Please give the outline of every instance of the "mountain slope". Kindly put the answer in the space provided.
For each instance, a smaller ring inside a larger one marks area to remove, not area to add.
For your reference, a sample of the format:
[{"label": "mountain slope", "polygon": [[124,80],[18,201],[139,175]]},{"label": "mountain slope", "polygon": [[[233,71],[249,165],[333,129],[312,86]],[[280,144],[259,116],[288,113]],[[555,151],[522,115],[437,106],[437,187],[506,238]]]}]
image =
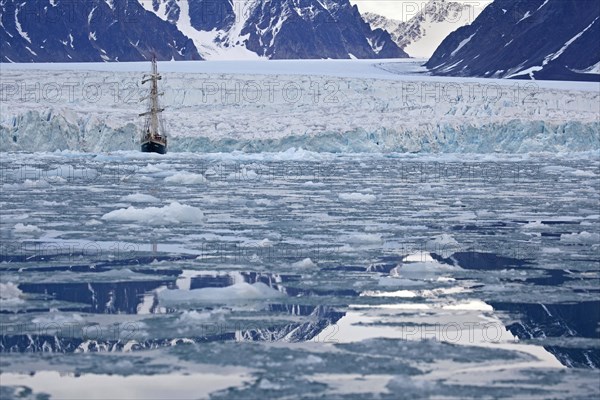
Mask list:
[{"label": "mountain slope", "polygon": [[442,0],[432,0],[423,6],[421,10],[408,21],[404,22],[386,18],[380,15],[368,12],[363,14],[364,19],[372,26],[389,31],[395,43],[412,57],[429,58],[446,36],[458,28],[473,22],[481,10],[470,5]]},{"label": "mountain slope", "polygon": [[0,38],[2,42],[1,62],[125,61],[147,60],[154,51],[160,60],[219,59],[245,59],[398,58],[407,57],[385,30],[372,28],[362,18],[356,6],[352,6],[348,0],[92,0],[81,2],[70,0],[0,0]]},{"label": "mountain slope", "polygon": [[128,61],[149,59],[154,52],[160,60],[174,60],[202,59],[192,41],[181,33],[172,25],[163,21],[144,9],[137,0],[89,0],[75,3],[71,0],[34,0],[30,1],[2,0],[0,6],[2,13],[0,20],[0,35],[1,51],[0,62],[50,62],[73,61]]},{"label": "mountain slope", "polygon": [[434,74],[441,75],[493,77],[561,80],[581,80],[596,81],[600,80],[599,69],[600,63],[600,3],[596,0],[496,0],[482,12],[473,24],[460,28],[445,39],[432,56],[426,65]]},{"label": "mountain slope", "polygon": [[272,59],[367,58],[399,58],[408,56],[393,41],[388,33],[381,29],[373,30],[362,18],[356,6],[351,6],[348,0],[190,0],[186,1],[166,0],[155,0],[151,2],[139,0],[147,10],[153,11],[162,19],[176,25],[178,29],[193,40],[202,55],[209,59],[249,59],[261,57]]}]

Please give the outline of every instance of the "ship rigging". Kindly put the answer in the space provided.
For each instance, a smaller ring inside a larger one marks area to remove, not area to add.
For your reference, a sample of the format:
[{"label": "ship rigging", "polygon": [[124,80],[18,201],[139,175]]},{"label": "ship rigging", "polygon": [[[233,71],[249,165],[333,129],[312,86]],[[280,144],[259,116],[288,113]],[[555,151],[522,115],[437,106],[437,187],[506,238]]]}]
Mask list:
[{"label": "ship rigging", "polygon": [[159,107],[158,96],[165,93],[158,93],[158,81],[163,78],[158,74],[157,67],[156,56],[153,54],[152,63],[152,70],[151,74],[145,74],[142,79],[142,84],[150,82],[151,86],[149,95],[141,100],[149,100],[149,110],[138,115],[146,118],[144,126],[144,130],[141,141],[141,152],[153,152],[162,154],[166,154],[167,150],[167,137],[163,120],[160,115],[165,109]]}]

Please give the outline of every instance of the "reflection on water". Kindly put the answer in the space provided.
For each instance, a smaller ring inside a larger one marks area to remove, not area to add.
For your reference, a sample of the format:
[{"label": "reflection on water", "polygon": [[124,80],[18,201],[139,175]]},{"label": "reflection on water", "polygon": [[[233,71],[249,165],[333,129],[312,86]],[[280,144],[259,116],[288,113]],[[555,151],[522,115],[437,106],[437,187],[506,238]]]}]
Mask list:
[{"label": "reflection on water", "polygon": [[[426,309],[430,314],[436,307],[431,301],[417,302],[431,295],[457,294],[466,291],[461,287],[450,287],[426,291],[394,290],[362,293],[353,289],[329,289],[314,287],[301,287],[302,274],[273,274],[250,271],[226,272],[164,268],[158,269],[137,269],[141,277],[153,275],[157,280],[120,280],[113,282],[71,282],[21,283],[18,288],[25,293],[37,297],[68,302],[69,306],[80,304],[79,312],[95,314],[129,314],[133,315],[178,314],[180,309],[161,306],[156,295],[157,290],[223,288],[242,282],[251,284],[259,282],[286,294],[291,299],[311,298],[352,298],[368,296],[380,299],[374,309],[388,310],[387,316],[366,306],[356,306],[354,311],[348,312],[326,305],[311,305],[298,303],[269,303],[259,308],[259,321],[243,324],[233,322],[221,325],[218,329],[197,327],[196,334],[174,335],[152,338],[145,337],[137,324],[116,324],[109,335],[93,336],[96,331],[76,330],[52,329],[46,325],[42,331],[20,332],[4,329],[0,341],[0,352],[101,352],[128,351],[158,348],[185,343],[198,343],[228,341],[299,342],[327,338],[333,341],[353,341],[379,337],[392,337],[404,340],[415,339],[447,340],[449,336],[465,338],[465,326],[460,326],[461,319],[455,316],[434,322],[425,318],[418,329],[408,328],[418,320],[402,314]],[[534,304],[490,302],[492,310],[510,315],[512,322],[502,329],[511,333],[507,340],[571,337],[598,338],[600,302],[586,302],[567,304]],[[397,258],[398,263],[391,263],[389,259],[363,266],[323,267],[322,271],[342,271],[349,274],[364,273],[383,275],[403,273],[412,278],[415,271],[411,268],[422,261],[457,266],[463,269],[496,270],[525,265],[526,261],[492,254],[460,252],[444,258],[434,253],[406,255]],[[555,345],[544,347],[565,365],[598,368],[600,352],[596,349],[579,349]],[[564,271],[553,270],[547,276],[528,279],[533,284],[560,284],[566,280]],[[299,322],[270,324],[269,319],[278,315],[286,315],[305,318]],[[485,343],[480,332],[486,321],[482,321],[479,327],[468,318],[463,320],[479,331],[479,343]],[[441,333],[432,331],[449,322],[455,325]],[[400,318],[390,318],[389,309],[400,313]],[[461,310],[456,306],[444,306],[444,309]],[[402,301],[416,297],[416,302]],[[469,311],[474,306],[460,306]],[[104,266],[102,272],[109,270]]]},{"label": "reflection on water", "polygon": [[[0,352],[105,352],[146,350],[186,343],[198,343],[232,341],[299,342],[313,340],[337,322],[345,314],[330,306],[293,304],[265,304],[266,322],[248,322],[214,323],[209,318],[194,330],[201,335],[171,336],[156,338],[147,338],[140,329],[140,323],[132,322],[105,327],[78,321],[56,322],[51,320],[47,323],[18,325],[4,329],[0,338]],[[160,306],[156,294],[156,290],[184,289],[193,290],[208,288],[224,288],[240,282],[251,283],[260,282],[296,297],[323,294],[355,293],[351,291],[303,290],[284,286],[284,282],[295,282],[301,275],[282,275],[251,272],[240,272],[230,273],[183,270],[181,274],[170,280],[70,283],[23,283],[18,286],[25,294],[40,295],[51,299],[86,304],[78,311],[99,314],[177,314],[179,309]],[[268,315],[285,314],[305,318],[299,322],[268,326]],[[29,328],[31,332],[16,334],[18,329]],[[58,334],[52,335],[53,330]]]},{"label": "reflection on water", "polygon": [[133,314],[137,313],[138,306],[142,301],[142,295],[162,286],[172,286],[174,281],[151,281],[147,282],[141,281],[126,282],[54,283],[25,283],[18,286],[23,292],[31,294],[41,294],[59,300],[86,304],[87,306],[81,311],[92,313],[121,314],[119,313]]},{"label": "reflection on water", "polygon": [[[86,184],[59,181],[43,185],[9,179],[0,194],[3,209],[0,254],[0,348],[3,385],[28,385],[44,392],[48,380],[55,395],[65,386],[80,390],[89,379],[110,387],[131,387],[135,397],[145,397],[154,387],[138,375],[151,374],[171,390],[185,370],[195,380],[195,365],[206,363],[216,370],[218,366],[252,366],[251,381],[213,398],[335,398],[373,384],[379,398],[395,400],[400,392],[407,397],[490,397],[490,385],[496,388],[491,397],[577,398],[579,389],[596,394],[599,367],[597,238],[598,226],[595,160],[557,160],[582,174],[557,177],[541,182],[538,177],[490,183],[483,176],[461,181],[406,179],[398,156],[371,158],[332,156],[328,176],[311,177],[319,162],[291,161],[300,173],[294,179],[202,181],[195,186],[165,181],[165,177],[192,171],[200,160],[212,165],[212,157],[174,154],[157,161],[136,154],[101,155],[53,154],[41,157],[41,163],[54,164],[65,157],[82,166],[119,160],[139,171],[121,185],[100,178]],[[167,211],[173,201],[202,211],[203,223],[165,219],[165,224],[148,226],[146,218],[124,221],[105,220],[101,216],[119,210]],[[28,379],[22,374],[71,366],[81,379],[38,373]],[[167,189],[153,192],[151,202],[128,201],[146,198],[148,186]],[[257,172],[266,163],[253,159],[244,167]],[[510,160],[496,164],[505,167],[522,166],[524,161]],[[176,397],[187,397],[187,382],[182,382]],[[19,155],[10,155],[10,163],[27,162]],[[104,390],[89,382],[89,392]],[[558,392],[553,386],[557,381],[563,385]]]},{"label": "reflection on water", "polygon": [[1,373],[0,378],[3,385],[20,386],[32,386],[37,392],[52,393],[53,398],[78,400],[98,398],[98,394],[102,393],[102,398],[123,399],[173,399],[174,390],[177,390],[177,399],[193,399],[204,398],[212,392],[241,385],[251,380],[251,376],[247,373],[243,373],[232,371],[219,371],[220,373],[205,371],[201,373],[183,374],[179,373],[146,375],[134,375],[124,376],[108,374],[77,374],[61,373],[53,371],[40,371],[33,374]]},{"label": "reflection on water", "polygon": [[[564,304],[535,304],[513,303],[492,303],[494,309],[508,313],[515,320],[506,327],[515,335],[522,339],[571,338],[577,338],[600,339],[600,301],[587,301],[578,303]],[[586,368],[600,368],[600,349],[596,348],[586,349],[556,345],[547,345],[543,347],[556,356],[564,366]]]}]

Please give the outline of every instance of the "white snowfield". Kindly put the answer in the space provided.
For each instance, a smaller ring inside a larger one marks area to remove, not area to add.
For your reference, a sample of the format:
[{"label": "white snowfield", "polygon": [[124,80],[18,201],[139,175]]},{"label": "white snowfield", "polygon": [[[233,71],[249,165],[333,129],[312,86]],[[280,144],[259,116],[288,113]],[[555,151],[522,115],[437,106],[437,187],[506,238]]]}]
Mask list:
[{"label": "white snowfield", "polygon": [[[160,62],[162,103],[170,137],[170,151],[212,152],[243,151],[283,151],[292,147],[331,152],[427,152],[516,153],[538,151],[567,152],[600,149],[600,124],[599,117],[600,83],[529,81],[436,77],[426,76],[419,60],[329,60],[287,61],[204,62]],[[149,69],[149,62],[148,63],[3,64],[0,86],[0,138],[3,151],[40,151],[73,150],[96,152],[137,149],[143,121],[137,114],[146,110],[140,99],[147,96],[147,85],[141,85],[141,75]]]},{"label": "white snowfield", "polygon": [[[391,6],[401,10],[398,16],[404,21],[384,17],[383,15],[393,15],[393,10],[382,10],[383,14],[379,13],[362,13],[364,19],[374,28],[381,28],[388,31],[399,46],[411,57],[431,57],[444,39],[452,32],[463,26],[471,24],[491,1],[468,1],[463,3],[443,0],[423,0],[407,2],[400,6],[389,1]],[[360,10],[381,6],[381,2],[365,2],[358,0],[352,2],[357,4]]]}]

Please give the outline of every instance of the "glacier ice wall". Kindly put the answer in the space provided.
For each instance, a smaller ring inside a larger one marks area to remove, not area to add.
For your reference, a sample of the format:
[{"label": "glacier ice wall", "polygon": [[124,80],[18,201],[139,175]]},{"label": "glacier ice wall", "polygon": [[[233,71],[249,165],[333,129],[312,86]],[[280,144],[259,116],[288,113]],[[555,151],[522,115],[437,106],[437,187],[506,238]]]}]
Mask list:
[{"label": "glacier ice wall", "polygon": [[138,147],[137,126],[131,123],[118,127],[110,127],[98,121],[88,122],[81,119],[71,121],[60,114],[54,114],[50,110],[43,112],[28,110],[22,114],[18,114],[12,117],[12,123],[0,125],[0,139],[4,145],[2,151],[44,151],[67,150],[89,151],[94,152],[106,150],[111,151],[120,149],[125,150],[130,150]]},{"label": "glacier ice wall", "polygon": [[[281,137],[237,138],[216,138],[199,135],[170,138],[170,151],[211,152],[228,152],[236,150],[247,152],[284,151],[292,147],[319,152],[400,152],[425,153],[519,153],[544,151],[553,152],[574,152],[600,149],[600,123],[568,122],[554,125],[541,121],[523,121],[516,120],[505,123],[497,123],[481,126],[464,125],[460,126],[432,125],[421,127],[420,131],[382,129],[372,130],[358,129],[341,134],[336,132],[325,132],[314,135],[301,135],[293,134]],[[87,125],[69,123],[60,115],[45,116],[35,111],[29,111],[16,117],[14,126],[0,126],[0,140],[3,144],[2,151],[42,151],[71,150],[95,152],[138,149],[139,140],[138,128],[133,122],[114,128],[100,123]]]},{"label": "glacier ice wall", "polygon": [[[254,75],[189,73],[164,73],[162,103],[167,106],[166,116],[170,134],[170,151],[215,152],[244,151],[248,152],[283,151],[293,147],[322,152],[420,152],[521,153],[534,151],[573,152],[600,149],[599,92],[591,90],[539,87],[531,83],[466,80],[420,77],[416,80],[387,80],[317,76]],[[147,88],[139,84],[140,73],[118,72],[6,70],[0,85],[0,138],[3,151],[40,151],[73,150],[94,152],[137,149],[142,119],[137,116],[145,108],[138,100],[145,96]]]}]

